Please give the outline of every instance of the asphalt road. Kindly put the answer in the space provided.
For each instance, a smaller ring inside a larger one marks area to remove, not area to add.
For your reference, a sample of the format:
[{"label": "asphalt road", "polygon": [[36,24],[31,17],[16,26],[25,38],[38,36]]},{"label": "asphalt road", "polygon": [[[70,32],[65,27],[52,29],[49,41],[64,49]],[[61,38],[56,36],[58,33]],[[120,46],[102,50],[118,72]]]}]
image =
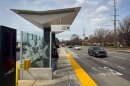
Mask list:
[{"label": "asphalt road", "polygon": [[130,53],[119,52],[111,51],[107,51],[108,53],[108,57],[104,58],[99,58],[91,56],[89,56],[87,52],[88,48],[89,47],[82,47],[82,50],[75,50],[71,48],[67,49],[68,52],[71,53],[74,58],[81,66],[91,77],[98,85],[99,86],[130,86]]}]

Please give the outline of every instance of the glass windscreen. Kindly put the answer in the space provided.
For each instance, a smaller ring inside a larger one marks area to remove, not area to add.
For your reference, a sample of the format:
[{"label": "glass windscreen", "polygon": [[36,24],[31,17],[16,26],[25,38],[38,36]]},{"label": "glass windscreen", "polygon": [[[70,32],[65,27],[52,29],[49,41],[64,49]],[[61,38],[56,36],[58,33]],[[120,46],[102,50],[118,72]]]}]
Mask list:
[{"label": "glass windscreen", "polygon": [[40,36],[33,34],[25,32],[22,32],[22,36],[21,34],[22,38],[22,63],[23,61],[23,60],[29,58],[27,59],[31,59],[31,67],[34,68],[39,68],[43,67],[43,61],[44,63],[43,58],[44,58],[43,55],[44,57],[43,52],[43,47],[44,39],[43,41],[43,36],[44,35]]}]

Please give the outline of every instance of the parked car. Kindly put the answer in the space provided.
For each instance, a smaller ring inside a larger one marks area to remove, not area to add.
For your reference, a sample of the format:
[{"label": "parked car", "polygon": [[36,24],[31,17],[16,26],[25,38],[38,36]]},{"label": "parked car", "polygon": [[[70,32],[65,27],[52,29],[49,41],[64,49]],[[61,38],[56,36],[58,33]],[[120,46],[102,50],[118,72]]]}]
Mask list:
[{"label": "parked car", "polygon": [[76,50],[81,50],[81,47],[79,45],[75,45],[74,48]]},{"label": "parked car", "polygon": [[88,53],[89,55],[97,57],[97,56],[100,57],[100,56],[107,57],[107,51],[103,48],[99,46],[90,46],[88,50]]},{"label": "parked car", "polygon": [[67,45],[65,44],[60,44],[61,47],[65,47]]},{"label": "parked car", "polygon": [[68,48],[73,48],[73,46],[72,45],[68,45]]}]

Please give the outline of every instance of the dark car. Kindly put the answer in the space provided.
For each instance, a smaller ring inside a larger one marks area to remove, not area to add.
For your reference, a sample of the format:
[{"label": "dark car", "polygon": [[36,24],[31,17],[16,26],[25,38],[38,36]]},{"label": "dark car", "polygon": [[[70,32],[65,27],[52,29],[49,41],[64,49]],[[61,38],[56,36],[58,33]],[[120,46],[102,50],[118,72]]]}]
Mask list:
[{"label": "dark car", "polygon": [[97,56],[100,57],[101,56],[106,57],[107,55],[107,54],[106,50],[99,46],[90,46],[88,50],[88,53],[89,55],[97,57]]},{"label": "dark car", "polygon": [[68,45],[68,48],[73,48],[73,46],[72,45]]}]

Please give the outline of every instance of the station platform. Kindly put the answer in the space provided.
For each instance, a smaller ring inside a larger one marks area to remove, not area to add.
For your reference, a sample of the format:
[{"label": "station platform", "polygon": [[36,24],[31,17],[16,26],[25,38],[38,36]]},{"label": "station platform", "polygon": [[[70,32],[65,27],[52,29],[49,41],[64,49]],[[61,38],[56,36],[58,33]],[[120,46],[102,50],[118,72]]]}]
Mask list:
[{"label": "station platform", "polygon": [[75,73],[69,60],[66,56],[66,52],[65,48],[61,47],[60,50],[59,54],[58,67],[58,71],[57,69],[56,74],[53,74],[53,79],[51,80],[19,80],[19,86],[71,86],[75,84],[79,84],[80,86],[80,83]]}]

